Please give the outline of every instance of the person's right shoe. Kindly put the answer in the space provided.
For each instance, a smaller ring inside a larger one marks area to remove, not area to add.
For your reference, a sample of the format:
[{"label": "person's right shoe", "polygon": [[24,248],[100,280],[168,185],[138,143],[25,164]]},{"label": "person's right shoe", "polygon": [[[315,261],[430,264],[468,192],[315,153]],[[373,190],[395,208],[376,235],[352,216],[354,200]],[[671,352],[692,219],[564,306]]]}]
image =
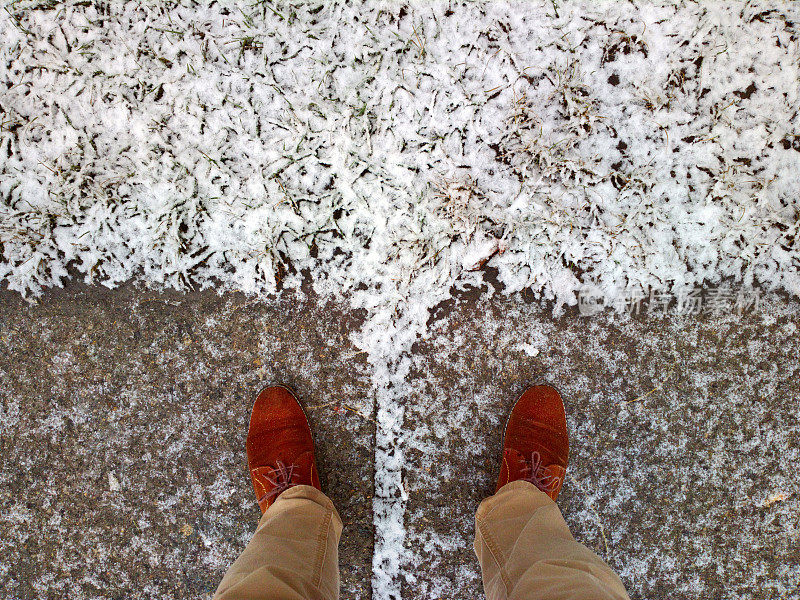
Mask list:
[{"label": "person's right shoe", "polygon": [[568,464],[569,446],[564,405],[560,396],[555,389],[547,385],[537,385],[527,389],[518,400],[509,417],[504,434],[502,463],[496,491],[511,481],[524,480],[534,484],[537,488],[546,493],[555,501],[561,489]]},{"label": "person's right shoe", "polygon": [[308,485],[320,489],[320,483],[314,457],[314,443],[306,414],[290,389],[284,386],[273,386],[262,389],[255,402],[251,416],[246,444],[249,471],[256,494],[257,501],[263,514],[283,491],[297,485]]}]

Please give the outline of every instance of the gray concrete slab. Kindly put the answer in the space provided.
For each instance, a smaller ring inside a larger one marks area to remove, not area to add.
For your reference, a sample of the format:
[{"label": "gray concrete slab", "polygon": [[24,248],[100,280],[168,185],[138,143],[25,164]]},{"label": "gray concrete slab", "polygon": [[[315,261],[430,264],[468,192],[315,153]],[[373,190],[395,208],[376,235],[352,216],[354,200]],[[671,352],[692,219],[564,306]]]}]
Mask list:
[{"label": "gray concrete slab", "polygon": [[496,298],[463,301],[445,309],[442,321],[432,323],[435,333],[416,347],[406,422],[408,432],[409,548],[405,598],[469,599],[480,596],[480,577],[472,556],[473,514],[481,499],[493,492],[499,468],[501,432],[512,404],[529,384],[545,380],[560,389],[566,404],[571,442],[570,467],[559,505],[575,537],[605,558],[620,575],[633,598],[799,598],[800,496],[796,474],[800,465],[800,358],[797,351],[800,339],[798,304],[775,299],[765,303],[761,313],[637,318],[610,316],[579,317],[574,311],[556,320],[530,304]]},{"label": "gray concrete slab", "polygon": [[244,445],[250,408],[259,387],[277,380],[295,387],[307,407],[317,440],[322,482],[342,514],[347,534],[342,544],[342,588],[344,597],[368,597],[372,554],[373,425],[369,374],[363,357],[349,344],[348,333],[358,323],[334,308],[311,300],[256,303],[239,296],[157,294],[128,287],[113,291],[75,286],[68,291],[50,291],[39,305],[29,305],[7,292],[0,297],[0,394],[2,398],[0,492],[2,515],[0,589],[2,598],[208,598],[226,569],[251,536],[259,515],[245,466]]},{"label": "gray concrete slab", "polygon": [[[308,408],[318,443],[323,486],[341,512],[346,526],[341,548],[342,598],[369,598],[373,530],[372,517],[374,410],[370,367],[347,336],[360,325],[357,315],[312,297],[254,302],[238,295],[156,293],[127,286],[117,290],[74,286],[48,293],[38,305],[28,305],[13,294],[0,293],[0,451],[0,556],[0,598],[207,598],[251,534],[258,516],[246,472],[243,451],[248,411],[259,386],[277,380],[294,386]],[[499,462],[499,435],[512,402],[528,384],[544,378],[560,388],[566,401],[572,444],[571,466],[560,504],[575,536],[605,557],[621,575],[633,598],[795,598],[800,576],[800,492],[795,476],[800,464],[798,303],[774,299],[758,314],[655,318],[581,317],[571,313],[557,319],[522,300],[470,295],[441,308],[430,322],[429,338],[414,345],[405,414],[407,555],[403,575],[403,597],[411,600],[480,598],[480,577],[471,549],[474,509],[493,488]]]}]

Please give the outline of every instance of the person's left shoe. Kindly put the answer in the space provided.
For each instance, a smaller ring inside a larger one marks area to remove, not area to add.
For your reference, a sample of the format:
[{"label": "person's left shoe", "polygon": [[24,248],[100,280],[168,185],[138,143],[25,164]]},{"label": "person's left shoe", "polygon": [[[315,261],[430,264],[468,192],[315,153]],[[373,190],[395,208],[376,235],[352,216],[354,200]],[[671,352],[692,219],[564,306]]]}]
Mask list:
[{"label": "person's left shoe", "polygon": [[307,485],[321,489],[314,457],[314,444],[308,420],[301,406],[290,389],[284,386],[271,386],[261,391],[256,400],[252,411],[246,445],[249,468],[258,503],[263,514],[283,491],[297,485]]}]

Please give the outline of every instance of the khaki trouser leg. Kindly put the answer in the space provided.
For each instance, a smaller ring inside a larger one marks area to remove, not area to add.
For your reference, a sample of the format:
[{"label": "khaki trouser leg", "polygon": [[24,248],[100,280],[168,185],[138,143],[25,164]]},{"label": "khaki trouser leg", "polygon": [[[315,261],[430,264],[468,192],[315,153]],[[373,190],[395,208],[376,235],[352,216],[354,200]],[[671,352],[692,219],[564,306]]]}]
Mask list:
[{"label": "khaki trouser leg", "polygon": [[310,486],[301,485],[292,487],[281,493],[260,520],[254,536],[240,556],[227,571],[214,596],[214,600],[337,600],[339,596],[338,544],[342,529],[342,522],[331,501],[320,491]]},{"label": "khaki trouser leg", "polygon": [[481,567],[487,600],[630,600],[618,577],[605,562],[587,548],[574,540],[557,506],[548,496],[527,481],[513,481],[504,486],[493,496],[484,500],[479,507],[476,516],[476,536],[474,547]]}]

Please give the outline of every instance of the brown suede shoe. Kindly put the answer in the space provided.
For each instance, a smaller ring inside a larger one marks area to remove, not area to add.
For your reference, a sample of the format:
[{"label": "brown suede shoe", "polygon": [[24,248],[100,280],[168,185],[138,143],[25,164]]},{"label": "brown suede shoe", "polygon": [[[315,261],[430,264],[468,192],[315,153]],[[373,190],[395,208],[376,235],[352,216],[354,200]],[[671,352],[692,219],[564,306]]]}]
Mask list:
[{"label": "brown suede shoe", "polygon": [[266,387],[259,393],[252,411],[246,445],[249,468],[258,503],[263,514],[279,494],[290,487],[297,485],[309,485],[320,489],[317,469],[315,464],[313,439],[307,418],[301,406],[289,388],[282,386]]},{"label": "brown suede shoe", "polygon": [[518,400],[509,416],[504,435],[502,464],[496,491],[511,481],[524,480],[531,482],[555,501],[562,486],[568,462],[569,448],[564,405],[560,396],[555,389],[547,385],[537,385],[527,389]]}]

